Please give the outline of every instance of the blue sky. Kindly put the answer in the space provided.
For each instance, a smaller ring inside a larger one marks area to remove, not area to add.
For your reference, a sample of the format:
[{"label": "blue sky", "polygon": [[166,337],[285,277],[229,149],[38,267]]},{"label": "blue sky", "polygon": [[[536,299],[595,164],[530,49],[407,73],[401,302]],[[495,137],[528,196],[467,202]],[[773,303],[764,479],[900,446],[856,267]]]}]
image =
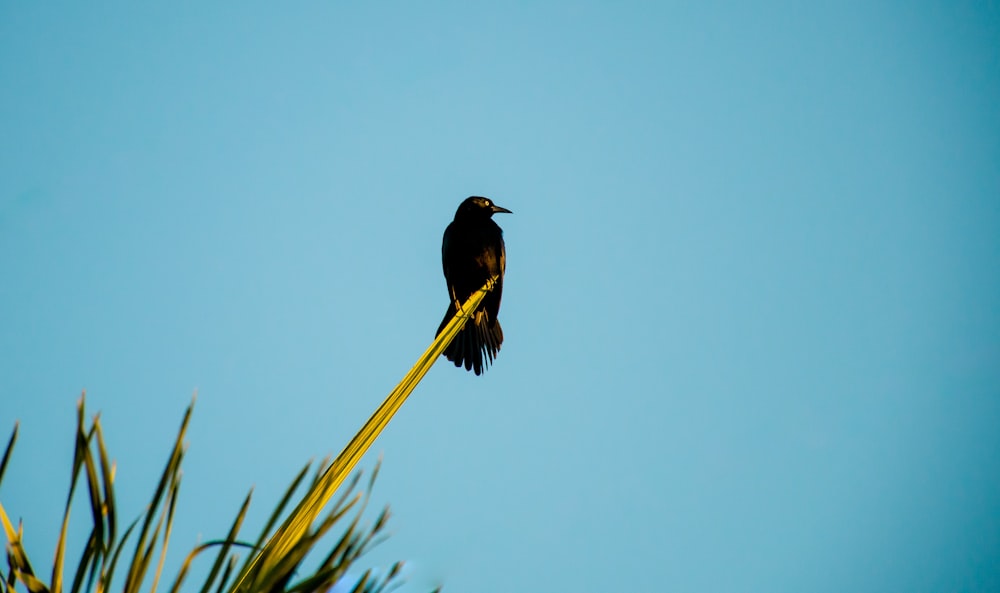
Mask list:
[{"label": "blue sky", "polygon": [[125,504],[137,513],[150,492],[186,405],[198,390],[173,550],[222,535],[248,488],[255,487],[251,534],[304,461],[337,452],[424,350],[449,303],[440,268],[440,235],[464,196],[485,194],[515,213],[502,216],[509,259],[501,313],[506,342],[495,366],[483,378],[437,364],[375,446],[385,459],[374,498],[392,504],[394,536],[368,557],[373,566],[410,559],[410,591],[442,583],[451,591],[567,590],[786,591],[996,591],[1000,586],[1000,52],[1000,8],[983,2],[836,3],[391,3],[307,2],[278,8],[262,3],[140,7],[125,3],[6,4],[0,18],[0,429],[21,420],[21,441],[0,493],[5,509],[24,520],[30,552],[49,559],[66,486],[75,400],[86,388],[90,411],[100,410]]}]

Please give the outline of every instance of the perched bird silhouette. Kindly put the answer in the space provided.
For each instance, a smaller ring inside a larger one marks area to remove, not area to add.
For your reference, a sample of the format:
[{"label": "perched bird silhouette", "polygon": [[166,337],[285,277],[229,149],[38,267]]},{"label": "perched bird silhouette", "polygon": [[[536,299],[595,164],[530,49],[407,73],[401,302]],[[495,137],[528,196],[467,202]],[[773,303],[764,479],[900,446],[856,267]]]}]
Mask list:
[{"label": "perched bird silhouette", "polygon": [[501,228],[491,219],[494,213],[512,213],[508,209],[497,206],[487,197],[473,196],[464,200],[458,208],[453,221],[448,225],[444,233],[442,247],[442,264],[451,302],[437,333],[440,334],[465,301],[491,278],[497,276],[496,284],[471,315],[469,320],[443,354],[458,367],[462,366],[480,376],[496,357],[503,340],[503,333],[497,318],[500,306],[505,265],[505,249]]}]

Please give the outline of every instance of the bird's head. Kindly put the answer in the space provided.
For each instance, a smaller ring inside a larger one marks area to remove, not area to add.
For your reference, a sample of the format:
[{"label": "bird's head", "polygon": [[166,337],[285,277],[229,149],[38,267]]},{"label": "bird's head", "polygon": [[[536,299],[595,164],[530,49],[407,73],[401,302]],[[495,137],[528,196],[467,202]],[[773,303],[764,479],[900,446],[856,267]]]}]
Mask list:
[{"label": "bird's head", "polygon": [[496,213],[512,213],[508,209],[495,205],[489,198],[478,196],[471,196],[464,200],[460,205],[456,213],[456,219],[463,218],[489,218]]}]

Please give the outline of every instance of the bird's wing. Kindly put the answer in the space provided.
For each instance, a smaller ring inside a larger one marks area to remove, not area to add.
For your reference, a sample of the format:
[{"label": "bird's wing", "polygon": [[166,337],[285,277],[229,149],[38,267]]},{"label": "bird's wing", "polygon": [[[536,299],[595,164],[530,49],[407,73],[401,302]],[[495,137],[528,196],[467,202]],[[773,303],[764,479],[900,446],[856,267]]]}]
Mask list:
[{"label": "bird's wing", "polygon": [[442,268],[446,279],[450,284],[450,273],[447,256],[449,245],[451,227],[451,223],[445,229],[442,241]]}]

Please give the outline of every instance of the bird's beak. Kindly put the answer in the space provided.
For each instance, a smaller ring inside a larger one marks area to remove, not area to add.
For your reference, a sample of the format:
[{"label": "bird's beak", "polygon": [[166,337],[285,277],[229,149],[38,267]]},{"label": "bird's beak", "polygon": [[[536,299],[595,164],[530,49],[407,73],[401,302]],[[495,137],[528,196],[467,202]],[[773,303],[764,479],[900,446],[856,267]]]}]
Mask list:
[{"label": "bird's beak", "polygon": [[493,205],[492,208],[493,213],[512,213],[511,211],[505,208],[495,205]]}]

